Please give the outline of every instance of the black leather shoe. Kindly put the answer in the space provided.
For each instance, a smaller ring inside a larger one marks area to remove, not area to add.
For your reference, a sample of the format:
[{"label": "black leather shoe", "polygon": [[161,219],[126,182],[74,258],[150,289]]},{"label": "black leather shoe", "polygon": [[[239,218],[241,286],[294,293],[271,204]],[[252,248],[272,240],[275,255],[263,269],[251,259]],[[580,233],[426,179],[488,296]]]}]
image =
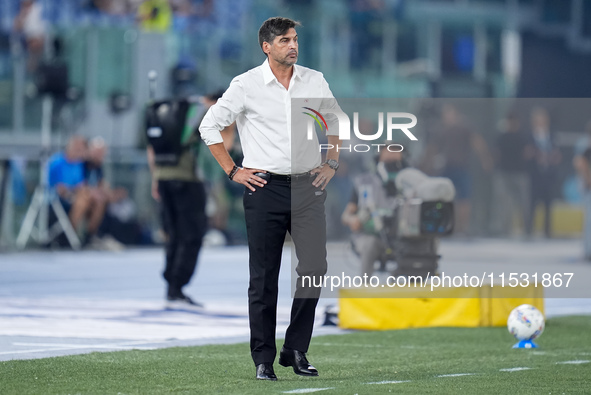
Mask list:
[{"label": "black leather shoe", "polygon": [[279,363],[282,366],[287,367],[292,366],[295,373],[302,376],[318,376],[318,370],[310,364],[307,359],[305,353],[295,350],[287,349],[283,347],[280,352]]},{"label": "black leather shoe", "polygon": [[263,363],[256,366],[256,379],[263,380],[277,381],[277,378],[274,372],[272,364],[267,364]]}]

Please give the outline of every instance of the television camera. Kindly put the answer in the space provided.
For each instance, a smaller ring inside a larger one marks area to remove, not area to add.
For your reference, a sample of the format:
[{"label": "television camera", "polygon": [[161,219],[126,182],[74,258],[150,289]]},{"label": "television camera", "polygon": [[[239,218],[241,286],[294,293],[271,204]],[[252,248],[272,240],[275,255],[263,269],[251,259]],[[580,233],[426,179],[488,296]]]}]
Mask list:
[{"label": "television camera", "polygon": [[[374,232],[378,234],[384,248],[379,260],[384,268],[387,262],[395,262],[396,266],[391,274],[395,276],[419,276],[425,278],[429,276],[437,275],[439,258],[438,249],[439,238],[451,234],[454,226],[454,208],[453,201],[455,194],[455,189],[450,179],[438,177],[429,177],[416,169],[408,168],[399,172],[395,180],[397,191],[396,195],[391,198],[383,199],[382,204],[368,204],[369,209],[359,213],[363,222],[372,224]],[[362,198],[368,199],[367,191],[362,191]]]}]

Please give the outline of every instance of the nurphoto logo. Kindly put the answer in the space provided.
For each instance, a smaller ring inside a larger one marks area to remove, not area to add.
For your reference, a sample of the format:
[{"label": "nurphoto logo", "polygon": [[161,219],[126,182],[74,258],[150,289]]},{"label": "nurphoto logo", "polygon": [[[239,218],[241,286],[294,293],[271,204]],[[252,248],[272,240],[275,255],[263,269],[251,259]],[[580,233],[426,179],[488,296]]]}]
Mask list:
[{"label": "nurphoto logo", "polygon": [[[386,126],[384,129],[384,112],[378,112],[378,128],[377,132],[370,134],[362,133],[359,129],[359,112],[353,112],[353,133],[359,140],[368,141],[373,141],[380,140],[386,128],[386,140],[392,142],[395,130],[403,132],[406,137],[412,141],[418,140],[414,134],[409,130],[417,125],[417,119],[414,114],[405,112],[386,112]],[[321,109],[322,113],[309,107],[302,107],[311,112],[303,112],[310,117],[307,124],[307,140],[313,140],[315,131],[315,123],[319,126],[320,130],[329,131],[328,123],[323,115],[332,114],[336,116],[338,121],[339,135],[340,140],[345,141],[351,139],[351,125],[350,118],[342,111],[338,109]],[[399,152],[403,150],[403,146],[399,144],[381,144],[356,144],[347,146],[343,145],[336,148],[340,151],[368,152],[374,148],[379,152],[382,146],[392,152]],[[320,144],[320,150],[326,150],[335,148],[332,144]],[[400,122],[400,120],[407,120],[407,122]]]}]

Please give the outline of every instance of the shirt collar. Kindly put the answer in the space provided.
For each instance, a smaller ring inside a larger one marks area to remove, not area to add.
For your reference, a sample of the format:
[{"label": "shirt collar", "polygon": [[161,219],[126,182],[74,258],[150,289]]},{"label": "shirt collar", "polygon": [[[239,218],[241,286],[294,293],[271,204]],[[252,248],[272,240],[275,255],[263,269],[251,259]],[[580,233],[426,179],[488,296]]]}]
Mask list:
[{"label": "shirt collar", "polygon": [[[271,69],[269,63],[268,59],[266,59],[262,65],[262,71],[265,85],[272,81],[277,79],[276,78]],[[300,72],[299,71],[297,65],[294,65],[293,69],[293,73],[292,80],[296,78],[301,80]]]}]

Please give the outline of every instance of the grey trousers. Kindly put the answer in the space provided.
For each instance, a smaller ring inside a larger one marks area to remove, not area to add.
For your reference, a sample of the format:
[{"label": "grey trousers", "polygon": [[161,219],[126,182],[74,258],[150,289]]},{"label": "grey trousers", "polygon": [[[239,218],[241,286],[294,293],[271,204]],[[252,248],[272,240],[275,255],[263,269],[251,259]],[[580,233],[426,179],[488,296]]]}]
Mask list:
[{"label": "grey trousers", "polygon": [[513,228],[513,221],[515,214],[519,217],[521,224],[524,229],[529,220],[530,210],[530,182],[527,174],[498,172],[493,178],[494,196],[492,211],[493,215],[491,223],[491,231],[496,235],[506,236],[511,235]]},{"label": "grey trousers", "polygon": [[359,254],[361,263],[360,272],[361,275],[366,274],[369,276],[373,275],[375,262],[380,258],[384,251],[384,246],[382,241],[379,236],[368,234],[359,234],[354,237],[353,241],[356,250]]}]

